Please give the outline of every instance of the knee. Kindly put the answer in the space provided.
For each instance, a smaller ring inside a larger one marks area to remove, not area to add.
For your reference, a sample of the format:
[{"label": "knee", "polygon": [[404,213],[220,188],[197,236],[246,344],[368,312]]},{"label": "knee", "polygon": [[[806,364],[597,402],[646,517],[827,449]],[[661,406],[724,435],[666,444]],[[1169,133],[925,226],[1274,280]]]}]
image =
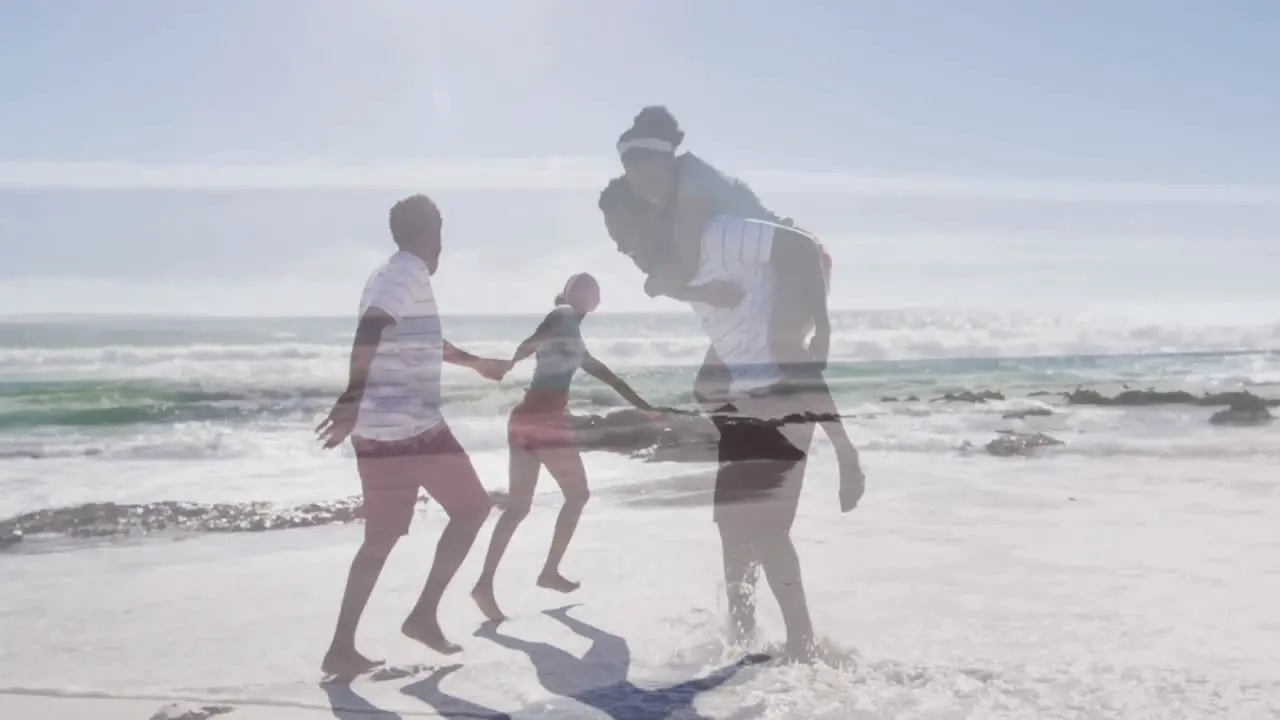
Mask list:
[{"label": "knee", "polygon": [[478,527],[485,522],[492,508],[492,503],[486,494],[456,507],[448,511],[450,521],[465,525]]},{"label": "knee", "polygon": [[508,521],[519,522],[526,518],[531,510],[532,499],[527,498],[511,499],[503,506],[502,517]]},{"label": "knee", "polygon": [[567,506],[580,508],[585,506],[590,498],[590,492],[588,488],[584,486],[583,487],[564,489],[564,501]]}]

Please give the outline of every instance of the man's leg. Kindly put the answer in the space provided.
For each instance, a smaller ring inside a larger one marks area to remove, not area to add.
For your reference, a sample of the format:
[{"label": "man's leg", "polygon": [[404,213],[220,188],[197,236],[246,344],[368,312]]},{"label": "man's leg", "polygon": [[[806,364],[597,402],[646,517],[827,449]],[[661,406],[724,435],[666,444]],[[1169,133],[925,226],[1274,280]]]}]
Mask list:
[{"label": "man's leg", "polygon": [[331,674],[351,676],[379,665],[381,661],[370,660],[356,650],[355,641],[357,627],[389,554],[401,536],[407,532],[417,499],[418,483],[413,474],[412,457],[402,455],[379,455],[379,443],[355,440],[358,470],[362,480],[365,532],[364,539],[351,564],[331,645],[322,663],[322,670]]},{"label": "man's leg", "polygon": [[336,675],[357,675],[381,664],[382,660],[371,660],[357,651],[355,644],[356,631],[361,617],[391,550],[398,540],[398,536],[375,536],[367,534],[351,564],[332,641],[321,665],[323,672]]},{"label": "man's leg", "polygon": [[402,627],[404,634],[443,654],[452,654],[460,651],[461,647],[448,641],[441,630],[437,615],[444,590],[455,575],[473,545],[479,530],[490,511],[491,503],[468,457],[447,426],[437,430],[428,441],[418,459],[422,485],[447,513],[449,520],[440,538],[426,583],[418,601],[407,617]]},{"label": "man's leg", "polygon": [[714,517],[722,542],[724,582],[731,623],[731,632],[735,642],[750,640],[755,631],[756,591],[763,555],[766,528],[759,525],[758,510],[760,504],[769,501],[779,488],[780,475],[768,471],[778,465],[790,466],[799,458],[800,451],[775,429],[752,417],[744,417],[738,408],[731,405],[720,408],[712,417],[719,432],[719,462],[714,493]]},{"label": "man's leg", "polygon": [[[797,660],[807,660],[813,655],[814,635],[799,560],[790,532],[796,515],[807,459],[772,459],[767,452],[759,454],[765,459],[743,465],[754,476],[749,482],[762,491],[753,499],[733,510],[733,519],[744,532],[750,532],[762,570],[780,608],[786,628],[788,655]],[[762,438],[752,444],[757,447],[798,447],[807,458],[815,426],[808,423],[796,423],[768,429],[782,437],[772,442]],[[741,410],[767,418],[781,417],[788,414],[788,404],[772,398],[756,402],[758,406],[746,405]]]},{"label": "man's leg", "polygon": [[760,564],[752,528],[734,520],[731,512],[720,511],[717,526],[722,543],[723,571],[727,603],[730,619],[730,638],[734,644],[750,642],[754,637],[756,626],[756,604],[755,599],[759,576]]}]

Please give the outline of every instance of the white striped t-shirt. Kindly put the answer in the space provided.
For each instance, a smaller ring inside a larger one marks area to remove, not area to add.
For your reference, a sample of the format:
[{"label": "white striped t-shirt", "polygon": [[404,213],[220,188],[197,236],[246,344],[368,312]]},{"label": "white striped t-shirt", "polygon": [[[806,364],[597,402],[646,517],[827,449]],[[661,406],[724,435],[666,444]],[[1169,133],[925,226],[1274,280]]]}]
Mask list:
[{"label": "white striped t-shirt", "polygon": [[715,351],[730,373],[730,393],[739,396],[774,385],[783,379],[783,372],[774,359],[769,344],[769,327],[775,295],[774,278],[771,262],[776,225],[768,222],[728,216],[716,216],[703,233],[700,263],[697,274],[689,285],[696,286],[719,280],[737,283],[744,292],[743,300],[734,308],[720,308],[702,303],[691,303],[703,326]]},{"label": "white striped t-shirt", "polygon": [[437,305],[433,294],[429,269],[421,259],[410,253],[402,251],[394,255],[371,276],[364,289],[360,309],[361,316],[372,307],[380,308],[394,319],[395,323],[384,331],[369,372],[353,435],[366,439],[384,441],[404,440],[427,432],[441,423],[441,374],[443,358],[443,341]]}]

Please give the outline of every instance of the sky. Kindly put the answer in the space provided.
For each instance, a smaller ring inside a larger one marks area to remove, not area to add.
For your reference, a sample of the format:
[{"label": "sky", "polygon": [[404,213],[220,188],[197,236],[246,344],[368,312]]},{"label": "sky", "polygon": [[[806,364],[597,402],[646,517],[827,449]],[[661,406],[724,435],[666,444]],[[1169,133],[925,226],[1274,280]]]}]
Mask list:
[{"label": "sky", "polygon": [[0,2],[0,314],[169,312],[234,315],[331,315],[352,313],[367,273],[390,252],[385,210],[405,193],[427,192],[445,213],[446,251],[435,285],[445,312],[518,312],[545,305],[569,274],[587,269],[603,281],[605,310],[642,311],[679,307],[644,297],[639,276],[611,247],[595,204],[599,189],[621,169],[611,147],[640,106],[665,103],[687,131],[685,148],[746,179],[773,209],[820,235],[835,257],[833,307],[1092,305],[1178,307],[1214,303],[1280,310],[1280,95],[1273,78],[1280,61],[1280,6],[1270,0],[1052,3],[1009,0],[928,1],[614,0],[221,0],[217,3],[175,3],[162,0]]}]

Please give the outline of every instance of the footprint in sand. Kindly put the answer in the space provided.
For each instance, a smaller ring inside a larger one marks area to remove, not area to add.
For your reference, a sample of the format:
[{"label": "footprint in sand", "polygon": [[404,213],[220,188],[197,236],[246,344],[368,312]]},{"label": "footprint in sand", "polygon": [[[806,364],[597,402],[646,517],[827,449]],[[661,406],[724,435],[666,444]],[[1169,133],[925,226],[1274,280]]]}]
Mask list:
[{"label": "footprint in sand", "polygon": [[385,682],[398,680],[414,676],[432,670],[431,666],[419,664],[413,664],[409,665],[389,666],[382,667],[369,674],[369,678],[376,682]]},{"label": "footprint in sand", "polygon": [[163,707],[151,716],[151,720],[207,720],[216,716],[232,712],[234,708],[222,705],[207,705],[197,707],[173,703]]}]

